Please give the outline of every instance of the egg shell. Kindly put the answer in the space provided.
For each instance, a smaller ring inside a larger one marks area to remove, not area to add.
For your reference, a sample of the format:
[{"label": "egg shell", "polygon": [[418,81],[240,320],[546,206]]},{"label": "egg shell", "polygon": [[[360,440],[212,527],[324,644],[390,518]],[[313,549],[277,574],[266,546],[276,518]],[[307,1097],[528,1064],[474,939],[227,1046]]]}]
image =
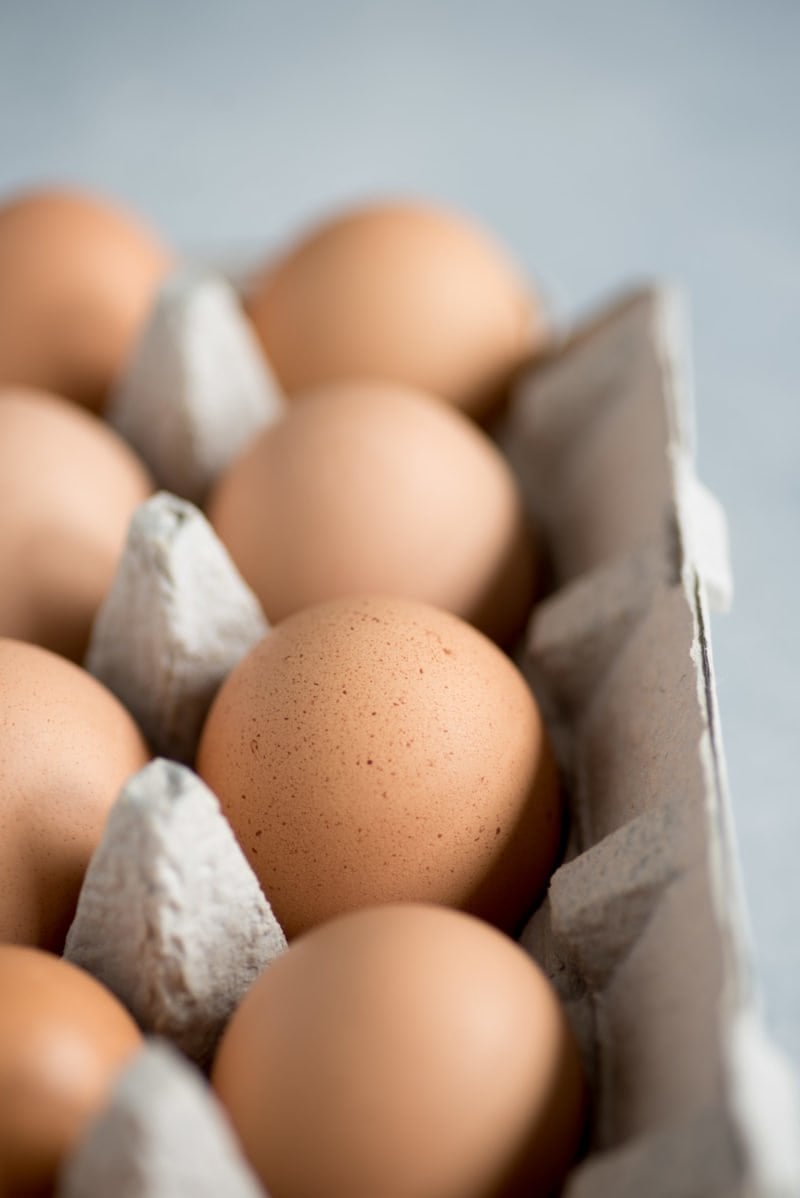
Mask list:
[{"label": "egg shell", "polygon": [[393,598],[346,598],[302,610],[273,629],[230,674],[212,705],[198,748],[197,770],[217,796],[288,938],[344,910],[379,902],[422,900],[463,907],[505,927],[515,927],[534,904],[556,862],[561,834],[561,798],[556,770],[539,712],[527,684],[508,658],[484,636],[454,616],[424,604]]},{"label": "egg shell", "polygon": [[94,1116],[104,1107],[118,1072],[139,1048],[142,1039],[133,1019],[107,990],[82,970],[52,955],[33,948],[0,943],[0,1197],[5,1198],[44,1198],[54,1192],[59,1168]]},{"label": "egg shell", "polygon": [[583,1084],[577,1050],[551,985],[521,948],[483,922],[457,912],[424,905],[402,904],[351,912],[304,935],[255,982],[229,1024],[213,1067],[212,1080],[252,1163],[272,1198],[301,1198],[315,1193],[331,1198],[503,1198],[513,1195],[551,1194],[578,1149],[583,1118]]},{"label": "egg shell", "polygon": [[106,816],[125,778],[143,766],[150,754],[132,718],[111,693],[79,667],[46,650],[22,642],[0,639],[0,941],[36,945],[60,952],[76,906],[80,886],[92,852],[99,841]]},{"label": "egg shell", "polygon": [[58,396],[30,389],[0,388],[0,569],[4,582],[0,595],[0,636],[32,641],[78,661],[84,655],[93,618],[110,585],[124,545],[128,524],[135,509],[153,490],[147,471],[126,443],[98,419]]},{"label": "egg shell", "polygon": [[414,388],[387,383],[351,382],[317,389],[298,397],[281,420],[262,432],[222,476],[207,505],[210,520],[273,623],[311,604],[346,594],[376,592],[419,599],[455,612],[505,644],[520,631],[531,601],[535,570],[533,537],[513,475],[493,442],[464,416]]},{"label": "egg shell", "polygon": [[0,210],[0,383],[38,387],[60,393],[95,411],[100,410],[126,362],[149,309],[159,280],[169,268],[172,255],[132,214],[98,197],[65,188],[46,188],[11,197]]},{"label": "egg shell", "polygon": [[401,382],[430,391],[472,415],[484,416],[499,402],[514,371],[546,338],[545,320],[537,302],[502,248],[481,228],[463,216],[429,204],[392,201],[356,207],[321,223],[284,255],[255,275],[246,294],[246,305],[269,360],[285,390],[292,394],[316,385],[353,378],[379,378]]}]

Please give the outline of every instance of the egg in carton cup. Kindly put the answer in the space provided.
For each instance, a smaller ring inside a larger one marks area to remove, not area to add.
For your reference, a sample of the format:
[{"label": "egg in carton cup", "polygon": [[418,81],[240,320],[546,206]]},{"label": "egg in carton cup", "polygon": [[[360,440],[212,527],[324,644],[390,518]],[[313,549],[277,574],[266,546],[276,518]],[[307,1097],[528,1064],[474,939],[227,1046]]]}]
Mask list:
[{"label": "egg in carton cup", "polygon": [[[571,817],[568,850],[520,941],[553,980],[579,1040],[593,1095],[588,1151],[565,1183],[569,1198],[690,1193],[775,1198],[795,1192],[798,1170],[792,1078],[764,1036],[749,968],[711,666],[707,598],[723,606],[730,592],[721,511],[695,478],[678,305],[673,294],[653,288],[628,296],[578,327],[519,382],[498,434],[551,554],[554,588],[534,609],[518,659],[543,709],[568,783]],[[192,761],[202,722],[219,683],[267,628],[262,612],[202,515],[187,499],[163,492],[137,511],[114,585],[96,621],[86,664],[128,704],[162,756],[125,786],[87,874],[64,954],[109,984],[148,1032],[171,1041],[203,1068],[231,1012],[257,973],[286,947],[283,932],[209,790],[181,761]],[[109,415],[149,464],[161,485],[199,500],[240,446],[235,427],[249,435],[278,417],[283,402],[242,317],[235,294],[222,278],[189,274],[168,281]],[[259,1193],[200,1074],[155,1039],[122,1077],[110,1104],[66,1166],[61,1193],[72,1198],[103,1192],[150,1195],[185,1193]]]}]

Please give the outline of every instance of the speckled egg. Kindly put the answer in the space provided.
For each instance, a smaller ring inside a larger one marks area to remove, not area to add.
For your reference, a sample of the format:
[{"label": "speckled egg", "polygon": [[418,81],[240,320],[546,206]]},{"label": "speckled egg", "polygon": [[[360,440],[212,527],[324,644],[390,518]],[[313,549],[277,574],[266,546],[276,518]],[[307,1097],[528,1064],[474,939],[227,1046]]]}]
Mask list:
[{"label": "speckled egg", "polygon": [[280,623],[234,668],[218,694],[204,727],[198,754],[198,770],[217,795],[288,937],[341,912],[376,902],[423,900],[464,908],[506,928],[515,928],[541,894],[558,855],[561,831],[560,790],[555,765],[535,700],[519,671],[492,642],[457,617],[424,604],[393,597],[346,598],[307,608]]}]

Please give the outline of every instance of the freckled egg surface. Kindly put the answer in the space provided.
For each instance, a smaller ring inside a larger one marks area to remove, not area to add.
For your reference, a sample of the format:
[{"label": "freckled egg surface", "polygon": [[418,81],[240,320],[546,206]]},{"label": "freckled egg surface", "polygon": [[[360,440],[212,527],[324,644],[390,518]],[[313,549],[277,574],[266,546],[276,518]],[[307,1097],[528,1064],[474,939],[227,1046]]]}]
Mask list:
[{"label": "freckled egg surface", "polygon": [[0,572],[4,581],[0,596],[0,636],[32,641],[78,661],[84,656],[94,616],[110,585],[122,552],[132,512],[153,490],[148,472],[125,442],[97,418],[56,396],[33,390],[0,388]]},{"label": "freckled egg surface", "polygon": [[348,913],[304,935],[261,974],[230,1021],[213,1066],[212,1080],[246,1152],[272,1198],[376,1198],[505,1198],[551,1194],[562,1179],[578,1147],[583,1119],[583,1078],[575,1043],[549,982],[525,952],[505,935],[462,913],[424,905],[400,904]]},{"label": "freckled egg surface", "polygon": [[112,994],[86,973],[59,958],[32,948],[0,943],[0,1198],[44,1198],[54,1192],[60,1166],[91,1120],[104,1106],[117,1074],[138,1049],[142,1040],[134,1021]]},{"label": "freckled egg surface", "polygon": [[355,378],[392,380],[427,390],[474,416],[485,416],[502,396],[514,371],[545,339],[545,323],[540,307],[504,251],[484,231],[461,215],[424,203],[383,202],[356,208],[325,221],[253,279],[245,303],[269,360],[289,395],[320,384]]},{"label": "freckled egg surface", "polygon": [[273,623],[301,608],[340,595],[372,592],[414,597],[455,612],[499,641],[508,643],[520,630],[530,606],[534,582],[534,547],[516,482],[505,460],[489,438],[465,417],[418,390],[386,383],[354,382],[321,388],[299,397],[281,420],[263,431],[220,479],[208,503],[209,518]]},{"label": "freckled egg surface", "polygon": [[67,189],[47,188],[13,196],[0,208],[0,384],[25,385],[53,391],[96,411],[100,410],[125,365],[151,305],[157,286],[171,265],[171,255],[133,215],[95,196]]},{"label": "freckled egg surface", "polygon": [[80,886],[91,855],[99,841],[108,811],[125,780],[149,760],[149,752],[133,720],[114,696],[84,670],[47,650],[17,641],[0,639],[0,941],[34,945],[60,952],[76,907]]},{"label": "freckled egg surface", "polygon": [[302,610],[273,629],[231,673],[218,694],[204,726],[197,761],[198,771],[216,794],[288,937],[340,912],[375,902],[422,900],[462,907],[509,929],[520,922],[545,887],[559,851],[561,827],[560,790],[553,758],[532,693],[510,660],[484,636],[454,616],[423,604],[390,597],[345,598]]}]

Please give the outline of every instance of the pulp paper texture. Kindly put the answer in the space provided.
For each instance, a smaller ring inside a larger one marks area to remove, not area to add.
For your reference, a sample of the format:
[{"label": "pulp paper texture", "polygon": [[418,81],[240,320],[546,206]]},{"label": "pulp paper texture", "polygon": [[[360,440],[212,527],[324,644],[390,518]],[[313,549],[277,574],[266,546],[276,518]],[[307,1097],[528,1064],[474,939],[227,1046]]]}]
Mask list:
[{"label": "pulp paper texture", "polygon": [[240,1153],[225,1117],[202,1076],[165,1042],[150,1040],[119,1078],[106,1111],[92,1126],[67,1165],[58,1190],[61,1198],[224,1198],[267,1198]]},{"label": "pulp paper texture", "polygon": [[180,764],[156,758],[128,781],[110,812],[104,834],[87,871],[65,947],[64,957],[90,972],[120,998],[144,1030],[166,1036],[199,1065],[208,1065],[224,1025],[258,974],[286,947],[285,937],[215,798],[199,777]]},{"label": "pulp paper texture", "polygon": [[261,428],[280,417],[285,401],[242,311],[235,289],[221,277],[189,268],[177,271],[164,283],[118,391],[110,399],[107,418],[143,458],[160,487],[199,504],[218,476]]},{"label": "pulp paper texture", "polygon": [[526,929],[522,942],[544,963],[576,1022],[592,1077],[594,1109],[589,1153],[567,1183],[567,1198],[694,1194],[718,1197],[795,1195],[799,1182],[793,1079],[762,1036],[747,957],[716,706],[707,618],[707,589],[721,606],[731,598],[722,510],[695,480],[675,297],[653,290],[630,297],[576,333],[550,360],[531,372],[517,391],[502,438],[551,553],[556,585],[553,594],[533,612],[522,664],[546,713],[570,793],[572,823],[567,858],[552,879],[547,900]]},{"label": "pulp paper texture", "polygon": [[257,599],[236,570],[228,554],[204,516],[193,504],[167,493],[157,493],[134,512],[123,554],[111,586],[94,622],[84,665],[131,710],[154,752],[188,763],[193,762],[203,722],[218,688],[231,669],[264,634],[269,626]]}]

